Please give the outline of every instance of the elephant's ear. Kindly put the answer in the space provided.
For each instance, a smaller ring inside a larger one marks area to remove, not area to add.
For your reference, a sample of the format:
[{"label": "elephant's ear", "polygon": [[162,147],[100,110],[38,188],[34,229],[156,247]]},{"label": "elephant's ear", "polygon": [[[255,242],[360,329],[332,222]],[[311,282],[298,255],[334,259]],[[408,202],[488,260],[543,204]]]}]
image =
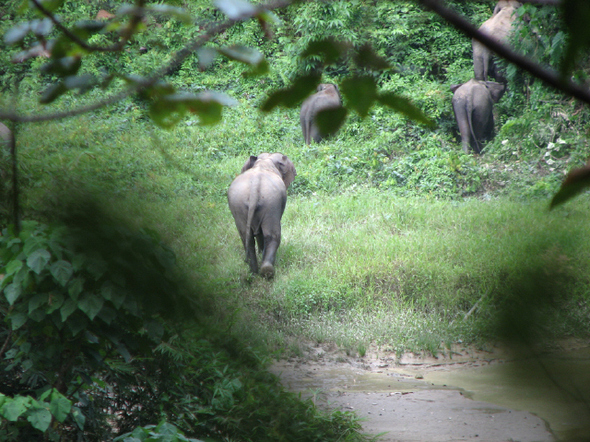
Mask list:
[{"label": "elephant's ear", "polygon": [[279,170],[283,179],[285,186],[288,188],[294,179],[297,174],[294,165],[290,159],[286,155],[282,155],[282,159],[278,162]]},{"label": "elephant's ear", "polygon": [[486,81],[486,86],[488,89],[490,93],[492,99],[494,103],[498,102],[500,100],[504,93],[506,88],[504,84],[502,83],[493,82],[489,81]]},{"label": "elephant's ear", "polygon": [[450,86],[450,89],[454,94],[455,92],[458,88],[462,86],[462,84],[454,84]]},{"label": "elephant's ear", "polygon": [[242,173],[253,167],[258,158],[259,157],[251,155],[242,168],[241,173]]}]

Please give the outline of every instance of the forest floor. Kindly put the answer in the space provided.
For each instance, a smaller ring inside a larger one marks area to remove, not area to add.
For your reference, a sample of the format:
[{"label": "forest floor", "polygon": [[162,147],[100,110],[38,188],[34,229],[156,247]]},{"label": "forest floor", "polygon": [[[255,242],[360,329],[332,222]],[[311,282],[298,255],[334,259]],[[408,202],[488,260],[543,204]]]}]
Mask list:
[{"label": "forest floor", "polygon": [[[523,364],[514,361],[514,353],[493,346],[488,352],[458,346],[437,357],[408,354],[398,357],[394,354],[372,350],[361,358],[352,358],[330,346],[314,346],[301,358],[279,361],[270,368],[290,391],[301,392],[304,397],[311,397],[318,406],[345,411],[354,411],[361,420],[363,431],[372,435],[379,435],[379,441],[553,441],[578,431],[579,422],[583,422],[589,410],[580,410],[580,404],[573,401],[557,402],[552,392],[546,389],[550,383],[533,368],[535,361],[522,357]],[[588,364],[588,344],[583,342],[584,356],[575,363]],[[530,379],[538,379],[539,385],[527,385]],[[518,378],[518,367],[524,370],[524,377]],[[557,423],[557,433],[550,424]],[[563,375],[571,377],[571,373],[566,370]],[[557,388],[560,398],[564,392]]]}]

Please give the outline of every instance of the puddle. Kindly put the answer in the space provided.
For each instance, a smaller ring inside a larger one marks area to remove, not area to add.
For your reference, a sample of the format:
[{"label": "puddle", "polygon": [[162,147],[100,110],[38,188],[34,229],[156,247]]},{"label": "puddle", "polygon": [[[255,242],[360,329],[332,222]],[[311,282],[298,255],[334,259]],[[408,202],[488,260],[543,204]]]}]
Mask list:
[{"label": "puddle", "polygon": [[455,369],[442,369],[429,371],[424,376],[425,381],[438,385],[453,386],[465,390],[473,399],[503,406],[511,409],[529,411],[544,419],[558,438],[566,440],[580,438],[587,440],[590,435],[590,349],[578,349],[562,354],[545,355],[540,358],[528,358],[516,361],[492,363],[484,366]]},{"label": "puddle", "polygon": [[450,360],[408,358],[384,363],[383,357],[338,363],[327,361],[279,362],[270,370],[279,375],[284,385],[289,389],[339,407],[343,410],[354,410],[361,417],[367,418],[365,430],[375,433],[384,431],[396,435],[390,441],[414,440],[418,441],[439,440],[487,440],[552,441],[556,438],[562,440],[590,440],[590,348],[579,348],[560,353],[553,353],[540,358],[502,359],[496,354],[489,358],[473,357],[464,353]]}]

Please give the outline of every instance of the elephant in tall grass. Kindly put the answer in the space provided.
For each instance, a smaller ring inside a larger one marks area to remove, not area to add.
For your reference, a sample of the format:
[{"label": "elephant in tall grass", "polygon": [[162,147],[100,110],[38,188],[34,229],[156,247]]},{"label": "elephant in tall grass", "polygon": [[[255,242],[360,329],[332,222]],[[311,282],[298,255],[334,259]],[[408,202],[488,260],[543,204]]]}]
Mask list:
[{"label": "elephant in tall grass", "polygon": [[274,266],[276,254],[281,240],[281,220],[287,201],[287,189],[296,176],[296,170],[291,160],[286,156],[280,153],[263,153],[257,156],[250,156],[242,168],[241,173],[231,184],[228,191],[228,203],[243,244],[246,254],[246,260],[253,274],[258,273],[255,241],[258,246],[258,251],[263,255],[259,274],[269,279],[274,276]]},{"label": "elephant in tall grass", "polygon": [[10,142],[11,138],[11,132],[9,128],[7,126],[0,122],[0,144],[7,144]]},{"label": "elephant in tall grass", "polygon": [[[512,25],[516,18],[515,10],[522,5],[518,1],[502,0],[496,5],[493,16],[487,20],[480,26],[479,31],[489,36],[499,43],[506,44],[508,41]],[[472,41],[473,57],[474,75],[476,80],[485,81],[490,77],[502,82],[507,82],[504,75],[494,61],[492,52],[488,48],[478,41],[474,39]]]},{"label": "elephant in tall grass", "polygon": [[460,85],[453,85],[450,87],[453,94],[452,103],[455,116],[461,137],[462,146],[465,153],[469,153],[471,147],[476,153],[480,153],[482,149],[482,141],[490,140],[494,134],[494,128],[493,105],[500,100],[505,91],[505,84],[499,83],[472,79],[465,83]]},{"label": "elephant in tall grass", "polygon": [[319,112],[330,109],[335,109],[341,106],[341,98],[339,90],[337,86],[330,83],[319,84],[317,88],[317,92],[308,98],[303,102],[300,114],[300,122],[305,143],[309,145],[312,139],[316,142],[320,142],[323,136],[319,129],[315,120]]}]

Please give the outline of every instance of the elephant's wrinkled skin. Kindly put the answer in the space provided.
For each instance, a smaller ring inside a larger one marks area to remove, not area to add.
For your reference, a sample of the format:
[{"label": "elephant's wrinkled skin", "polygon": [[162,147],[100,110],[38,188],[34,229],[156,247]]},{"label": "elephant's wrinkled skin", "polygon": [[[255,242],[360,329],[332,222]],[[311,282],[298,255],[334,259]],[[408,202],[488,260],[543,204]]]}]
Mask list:
[{"label": "elephant's wrinkled skin", "polygon": [[242,169],[241,173],[231,184],[228,191],[228,202],[243,244],[246,254],[246,259],[253,274],[258,273],[258,265],[255,248],[255,241],[258,245],[258,249],[262,256],[260,275],[271,279],[274,275],[274,264],[277,250],[281,240],[281,219],[286,205],[287,195],[286,191],[296,176],[296,170],[290,159],[281,153],[263,153],[257,156],[251,156],[246,162]]},{"label": "elephant's wrinkled skin", "polygon": [[[494,15],[480,26],[479,31],[487,35],[500,43],[505,44],[508,40],[512,25],[516,17],[515,11],[520,6],[520,2],[510,1],[499,1],[494,11]],[[476,80],[485,81],[490,77],[502,82],[506,82],[505,77],[493,60],[493,54],[488,48],[478,41],[472,40],[473,57],[474,75]]]},{"label": "elephant's wrinkled skin", "polygon": [[500,83],[472,79],[461,85],[452,85],[451,90],[453,93],[452,103],[455,116],[460,133],[463,149],[467,154],[471,147],[476,153],[480,153],[482,149],[481,141],[486,141],[494,137],[494,128],[493,105],[503,96],[505,89],[505,85]]},{"label": "elephant's wrinkled skin", "polygon": [[315,121],[318,112],[325,110],[337,108],[341,106],[341,99],[338,87],[336,85],[328,83],[318,85],[317,92],[308,98],[303,102],[300,114],[300,122],[304,138],[306,144],[310,145],[312,138],[316,143],[321,141],[322,136]]}]

